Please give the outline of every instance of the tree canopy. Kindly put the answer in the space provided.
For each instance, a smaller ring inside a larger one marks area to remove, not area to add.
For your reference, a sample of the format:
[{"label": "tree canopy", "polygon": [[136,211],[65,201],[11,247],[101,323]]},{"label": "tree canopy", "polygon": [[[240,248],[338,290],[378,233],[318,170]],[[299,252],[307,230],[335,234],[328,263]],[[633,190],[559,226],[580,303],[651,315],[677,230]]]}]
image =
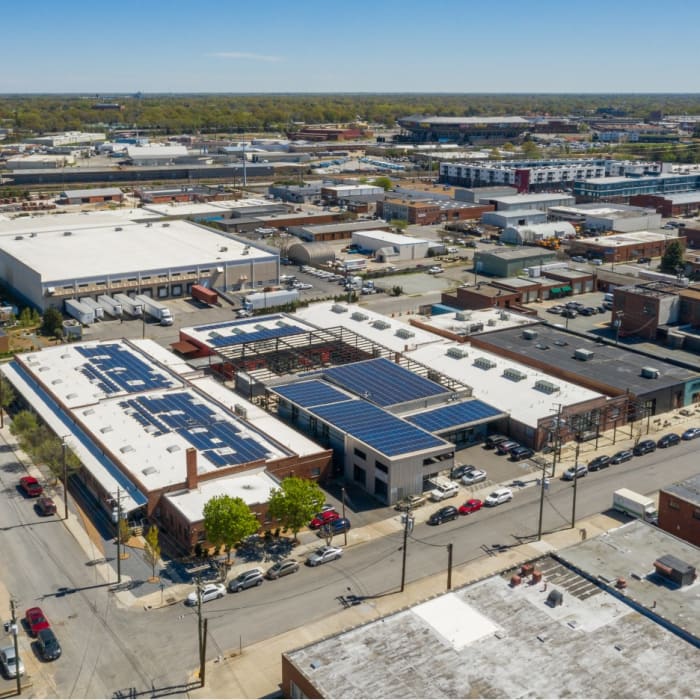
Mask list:
[{"label": "tree canopy", "polygon": [[670,273],[676,273],[683,264],[684,251],[683,246],[679,240],[671,240],[668,244],[661,260],[661,270]]},{"label": "tree canopy", "polygon": [[159,539],[159,529],[155,524],[151,524],[145,537],[144,550],[143,556],[145,560],[152,568],[152,578],[156,578],[155,571],[159,561],[160,560],[161,550]]},{"label": "tree canopy", "polygon": [[260,523],[243,499],[226,495],[219,495],[212,498],[204,505],[204,527],[208,541],[217,547],[224,545],[229,562],[231,549],[238,542],[255,533],[260,529]]},{"label": "tree canopy", "polygon": [[292,476],[286,478],[281,482],[280,487],[272,491],[268,506],[268,511],[270,516],[280,521],[284,527],[292,531],[295,540],[300,529],[306,525],[322,507],[325,499],[323,492],[316,482],[310,480]]},{"label": "tree canopy", "polygon": [[52,307],[48,307],[44,313],[42,319],[41,331],[44,335],[62,337],[63,319],[62,314],[56,309]]}]

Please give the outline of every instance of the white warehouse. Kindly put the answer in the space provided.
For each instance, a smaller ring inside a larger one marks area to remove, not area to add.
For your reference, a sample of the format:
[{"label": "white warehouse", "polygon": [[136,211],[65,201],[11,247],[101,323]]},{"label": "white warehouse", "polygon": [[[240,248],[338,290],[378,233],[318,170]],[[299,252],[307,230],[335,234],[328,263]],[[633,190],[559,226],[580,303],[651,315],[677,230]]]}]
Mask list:
[{"label": "white warehouse", "polygon": [[42,311],[51,306],[61,308],[65,299],[91,297],[119,292],[148,294],[157,300],[188,294],[192,284],[206,282],[211,287],[227,290],[253,289],[278,282],[279,254],[188,221],[133,221],[106,213],[83,213],[22,218],[0,222],[0,278],[20,299]]},{"label": "white warehouse", "polygon": [[352,232],[352,242],[362,249],[374,252],[379,260],[415,260],[425,258],[431,243],[427,240],[379,230]]}]

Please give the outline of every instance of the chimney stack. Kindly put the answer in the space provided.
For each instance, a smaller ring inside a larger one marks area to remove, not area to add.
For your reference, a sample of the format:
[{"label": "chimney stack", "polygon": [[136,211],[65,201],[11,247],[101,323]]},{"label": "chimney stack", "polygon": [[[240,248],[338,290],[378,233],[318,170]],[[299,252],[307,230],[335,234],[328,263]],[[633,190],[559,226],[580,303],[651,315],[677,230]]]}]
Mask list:
[{"label": "chimney stack", "polygon": [[193,490],[197,488],[198,483],[197,464],[197,450],[194,448],[188,448],[186,451],[186,464],[187,470],[186,481],[186,485],[189,490]]}]

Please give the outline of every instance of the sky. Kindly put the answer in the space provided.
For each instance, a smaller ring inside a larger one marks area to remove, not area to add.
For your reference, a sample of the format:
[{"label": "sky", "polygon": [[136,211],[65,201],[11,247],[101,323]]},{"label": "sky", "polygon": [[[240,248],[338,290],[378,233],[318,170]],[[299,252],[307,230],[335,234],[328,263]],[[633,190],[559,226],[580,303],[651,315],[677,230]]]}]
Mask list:
[{"label": "sky", "polygon": [[9,93],[298,92],[469,92],[571,93],[700,92],[700,56],[696,33],[700,22],[700,1],[686,0],[669,4],[650,0],[588,0],[578,3],[549,0],[360,0],[268,0],[259,3],[242,0],[122,0],[115,2],[72,0],[34,0],[1,4],[0,93]]}]

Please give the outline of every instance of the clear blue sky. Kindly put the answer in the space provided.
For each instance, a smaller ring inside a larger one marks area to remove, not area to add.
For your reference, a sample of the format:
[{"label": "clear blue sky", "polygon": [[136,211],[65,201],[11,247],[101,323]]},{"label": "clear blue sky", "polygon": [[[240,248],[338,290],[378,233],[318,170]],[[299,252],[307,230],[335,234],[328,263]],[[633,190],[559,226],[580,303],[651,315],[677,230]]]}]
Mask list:
[{"label": "clear blue sky", "polygon": [[63,92],[98,93],[131,92],[700,92],[700,52],[698,48],[700,2],[693,0],[669,3],[647,0],[589,0],[580,3],[549,0],[273,0],[250,2],[243,0],[122,0],[118,2],[70,0],[28,0],[1,4],[0,93]]}]

